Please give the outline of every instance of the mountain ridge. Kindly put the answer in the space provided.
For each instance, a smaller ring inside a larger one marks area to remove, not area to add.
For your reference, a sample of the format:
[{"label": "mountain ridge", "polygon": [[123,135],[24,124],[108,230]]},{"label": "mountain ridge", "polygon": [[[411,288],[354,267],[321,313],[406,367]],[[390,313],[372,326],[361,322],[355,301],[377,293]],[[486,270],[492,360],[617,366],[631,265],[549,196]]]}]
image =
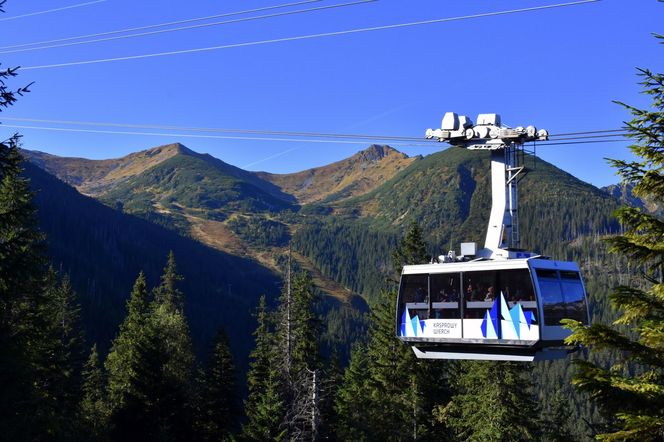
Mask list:
[{"label": "mountain ridge", "polygon": [[366,193],[422,157],[410,157],[387,145],[380,145],[372,144],[367,148],[347,158],[326,165],[288,174],[274,174],[266,172],[256,172],[261,177],[277,185],[284,191],[293,195],[301,204],[309,204],[323,201],[340,200]]}]

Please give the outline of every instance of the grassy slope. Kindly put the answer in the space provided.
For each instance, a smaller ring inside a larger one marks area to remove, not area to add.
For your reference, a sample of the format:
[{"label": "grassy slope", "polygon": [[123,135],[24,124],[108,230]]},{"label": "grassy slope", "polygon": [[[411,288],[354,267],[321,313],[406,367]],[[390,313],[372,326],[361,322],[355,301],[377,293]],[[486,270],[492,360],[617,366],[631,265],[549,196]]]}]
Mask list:
[{"label": "grassy slope", "polygon": [[296,197],[298,202],[306,204],[327,200],[339,200],[366,193],[392,177],[418,159],[418,157],[410,158],[406,155],[388,146],[373,145],[368,148],[346,159],[324,166],[290,174],[273,174],[261,172],[257,175],[279,186],[283,191]]},{"label": "grassy slope", "polygon": [[98,160],[92,160],[80,158],[66,158],[35,151],[24,151],[25,155],[34,163],[66,182],[75,187],[82,193],[87,195],[96,196],[101,194],[125,180],[131,177],[138,175],[148,169],[176,155],[180,152],[181,145],[176,143],[157,147],[134,153],[118,159]]},{"label": "grassy slope", "polygon": [[223,218],[235,211],[248,211],[253,212],[282,210],[291,206],[287,196],[279,197],[276,189],[268,193],[269,183],[262,183],[245,172],[217,160],[188,152],[176,155],[141,173],[126,180],[99,197],[104,201],[112,204],[119,200],[128,211],[150,211],[159,206],[169,209],[180,208],[192,209],[214,217]]}]

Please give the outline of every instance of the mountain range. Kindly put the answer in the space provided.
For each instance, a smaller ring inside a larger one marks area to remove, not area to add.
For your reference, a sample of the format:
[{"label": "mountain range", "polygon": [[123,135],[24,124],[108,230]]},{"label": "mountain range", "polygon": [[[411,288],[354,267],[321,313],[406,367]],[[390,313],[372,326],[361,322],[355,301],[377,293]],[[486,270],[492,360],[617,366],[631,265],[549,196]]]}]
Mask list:
[{"label": "mountain range", "polygon": [[[289,174],[246,171],[176,143],[140,151],[118,159],[98,160],[59,157],[36,151],[23,151],[29,161],[25,169],[38,193],[37,201],[42,228],[47,233],[54,264],[69,273],[82,299],[87,321],[96,332],[91,337],[103,347],[114,334],[133,280],[142,269],[154,284],[169,250],[173,249],[185,279],[183,288],[194,339],[203,347],[218,326],[227,327],[235,351],[246,361],[253,324],[251,312],[262,293],[273,299],[278,293],[290,243],[296,267],[310,271],[318,288],[326,295],[320,309],[326,314],[329,346],[346,345],[364,331],[363,315],[379,291],[395,286],[391,255],[404,230],[413,221],[417,221],[426,233],[431,255],[445,252],[468,240],[482,243],[491,200],[488,153],[452,148],[424,157],[410,157],[390,147],[373,145],[349,158],[322,167]],[[618,198],[534,157],[525,158],[529,172],[520,183],[520,230],[524,248],[569,260],[584,256],[584,238],[618,230],[612,214],[618,205]]]}]

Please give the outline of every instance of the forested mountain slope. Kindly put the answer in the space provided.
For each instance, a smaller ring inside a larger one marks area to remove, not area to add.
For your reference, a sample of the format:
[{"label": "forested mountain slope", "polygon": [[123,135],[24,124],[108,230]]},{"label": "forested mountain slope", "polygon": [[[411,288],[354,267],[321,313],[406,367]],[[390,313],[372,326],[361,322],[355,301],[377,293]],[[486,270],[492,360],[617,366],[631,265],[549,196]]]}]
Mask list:
[{"label": "forested mountain slope", "polygon": [[47,234],[47,247],[54,266],[59,270],[69,273],[75,288],[80,295],[89,342],[97,342],[102,348],[108,345],[125,313],[125,302],[140,271],[144,271],[150,285],[156,284],[164,266],[169,250],[173,250],[181,273],[184,277],[181,288],[185,295],[185,308],[195,343],[200,347],[205,345],[221,325],[229,335],[234,352],[244,364],[251,345],[251,333],[255,324],[251,315],[260,295],[265,294],[272,298],[279,292],[279,279],[274,273],[252,260],[236,257],[211,248],[142,219],[117,211],[87,197],[36,166],[25,163],[25,174],[30,178],[32,187],[37,192],[36,201],[41,229]]},{"label": "forested mountain slope", "polygon": [[622,183],[607,186],[602,188],[602,190],[609,194],[619,201],[623,204],[639,208],[649,213],[661,215],[663,212],[661,204],[652,197],[648,197],[642,198],[634,194],[634,184],[620,182]]},{"label": "forested mountain slope", "polygon": [[[275,295],[279,289],[278,276],[284,269],[288,243],[292,243],[295,267],[307,269],[323,292],[331,294],[319,308],[326,325],[322,339],[328,349],[336,346],[344,359],[351,343],[366,336],[365,301],[371,304],[383,289],[396,287],[397,272],[392,267],[392,254],[409,223],[417,222],[425,233],[431,255],[445,253],[467,240],[483,244],[491,203],[489,153],[452,148],[418,159],[407,158],[387,147],[373,146],[344,161],[316,170],[283,176],[247,172],[174,144],[176,153],[135,174],[113,183],[98,197],[106,206],[77,192],[34,166],[27,167],[34,186],[43,190],[38,198],[43,228],[49,236],[51,252],[57,265],[70,272],[84,303],[86,320],[95,340],[104,345],[114,333],[132,283],[141,268],[153,282],[162,269],[168,249],[173,249],[186,279],[182,289],[187,296],[187,312],[196,342],[205,342],[219,324],[227,326],[236,355],[245,362],[253,323],[250,315],[259,294]],[[619,230],[612,214],[619,204],[614,196],[581,181],[545,161],[526,156],[529,173],[519,182],[519,220],[523,247],[559,259],[577,260],[583,270],[594,320],[606,322],[611,319],[606,296],[610,288],[627,277],[621,261],[608,256],[600,237]],[[544,403],[570,374],[568,360],[537,365],[535,379]],[[586,418],[594,411],[577,402],[579,413]],[[181,236],[177,232],[199,239],[215,250]],[[86,185],[95,185],[91,173]]]},{"label": "forested mountain slope", "polygon": [[[458,248],[461,241],[474,241],[483,246],[491,202],[489,153],[451,148],[418,161],[369,193],[327,206],[327,212],[334,212],[335,216],[309,216],[294,236],[294,245],[324,272],[369,298],[375,295],[392,274],[390,253],[405,226],[414,221],[418,222],[427,235],[431,254],[436,255]],[[611,214],[617,207],[616,200],[600,190],[539,159],[527,156],[526,163],[530,171],[519,184],[519,223],[523,248],[561,259],[571,259],[585,255],[580,241],[584,236],[601,235],[616,231],[618,226]],[[327,213],[320,206],[317,213]]]}]

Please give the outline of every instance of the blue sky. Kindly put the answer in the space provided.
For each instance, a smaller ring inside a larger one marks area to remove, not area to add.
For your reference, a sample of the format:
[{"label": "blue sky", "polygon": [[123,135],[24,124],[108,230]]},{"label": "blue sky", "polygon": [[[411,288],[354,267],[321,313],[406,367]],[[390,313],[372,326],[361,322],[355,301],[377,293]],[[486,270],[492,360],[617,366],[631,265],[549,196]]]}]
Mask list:
[{"label": "blue sky", "polygon": [[[13,125],[71,128],[65,125],[9,122],[5,117],[195,127],[212,127],[282,131],[373,134],[420,137],[428,127],[438,127],[445,111],[455,111],[475,118],[478,113],[497,112],[511,126],[532,124],[556,133],[619,128],[628,115],[613,99],[644,107],[648,102],[637,83],[636,66],[662,72],[664,48],[650,35],[663,32],[664,5],[653,0],[604,0],[594,3],[529,12],[385,30],[104,63],[24,70],[12,86],[34,81],[31,93],[0,115],[2,137],[17,130],[24,135],[24,147],[60,155],[108,159],[169,142],[179,142],[240,167],[282,173],[323,165],[349,156],[369,144],[355,144],[188,138],[180,130],[164,136],[165,131],[87,126],[86,130],[149,132],[150,136],[8,128]],[[548,5],[560,1],[530,0],[476,1],[380,0],[371,3],[204,28],[74,46],[21,52],[0,49],[1,66],[36,66],[193,49]],[[287,3],[283,0],[208,1],[137,0],[79,0],[9,0],[0,19],[4,37],[0,47],[162,23]],[[584,180],[601,187],[618,180],[603,158],[630,158],[625,143],[538,147],[538,155]],[[241,17],[348,3],[353,0],[323,0],[288,8],[245,15]],[[431,154],[445,145],[417,146],[389,143],[409,155]],[[18,16],[69,6],[78,6],[38,15]]]}]

